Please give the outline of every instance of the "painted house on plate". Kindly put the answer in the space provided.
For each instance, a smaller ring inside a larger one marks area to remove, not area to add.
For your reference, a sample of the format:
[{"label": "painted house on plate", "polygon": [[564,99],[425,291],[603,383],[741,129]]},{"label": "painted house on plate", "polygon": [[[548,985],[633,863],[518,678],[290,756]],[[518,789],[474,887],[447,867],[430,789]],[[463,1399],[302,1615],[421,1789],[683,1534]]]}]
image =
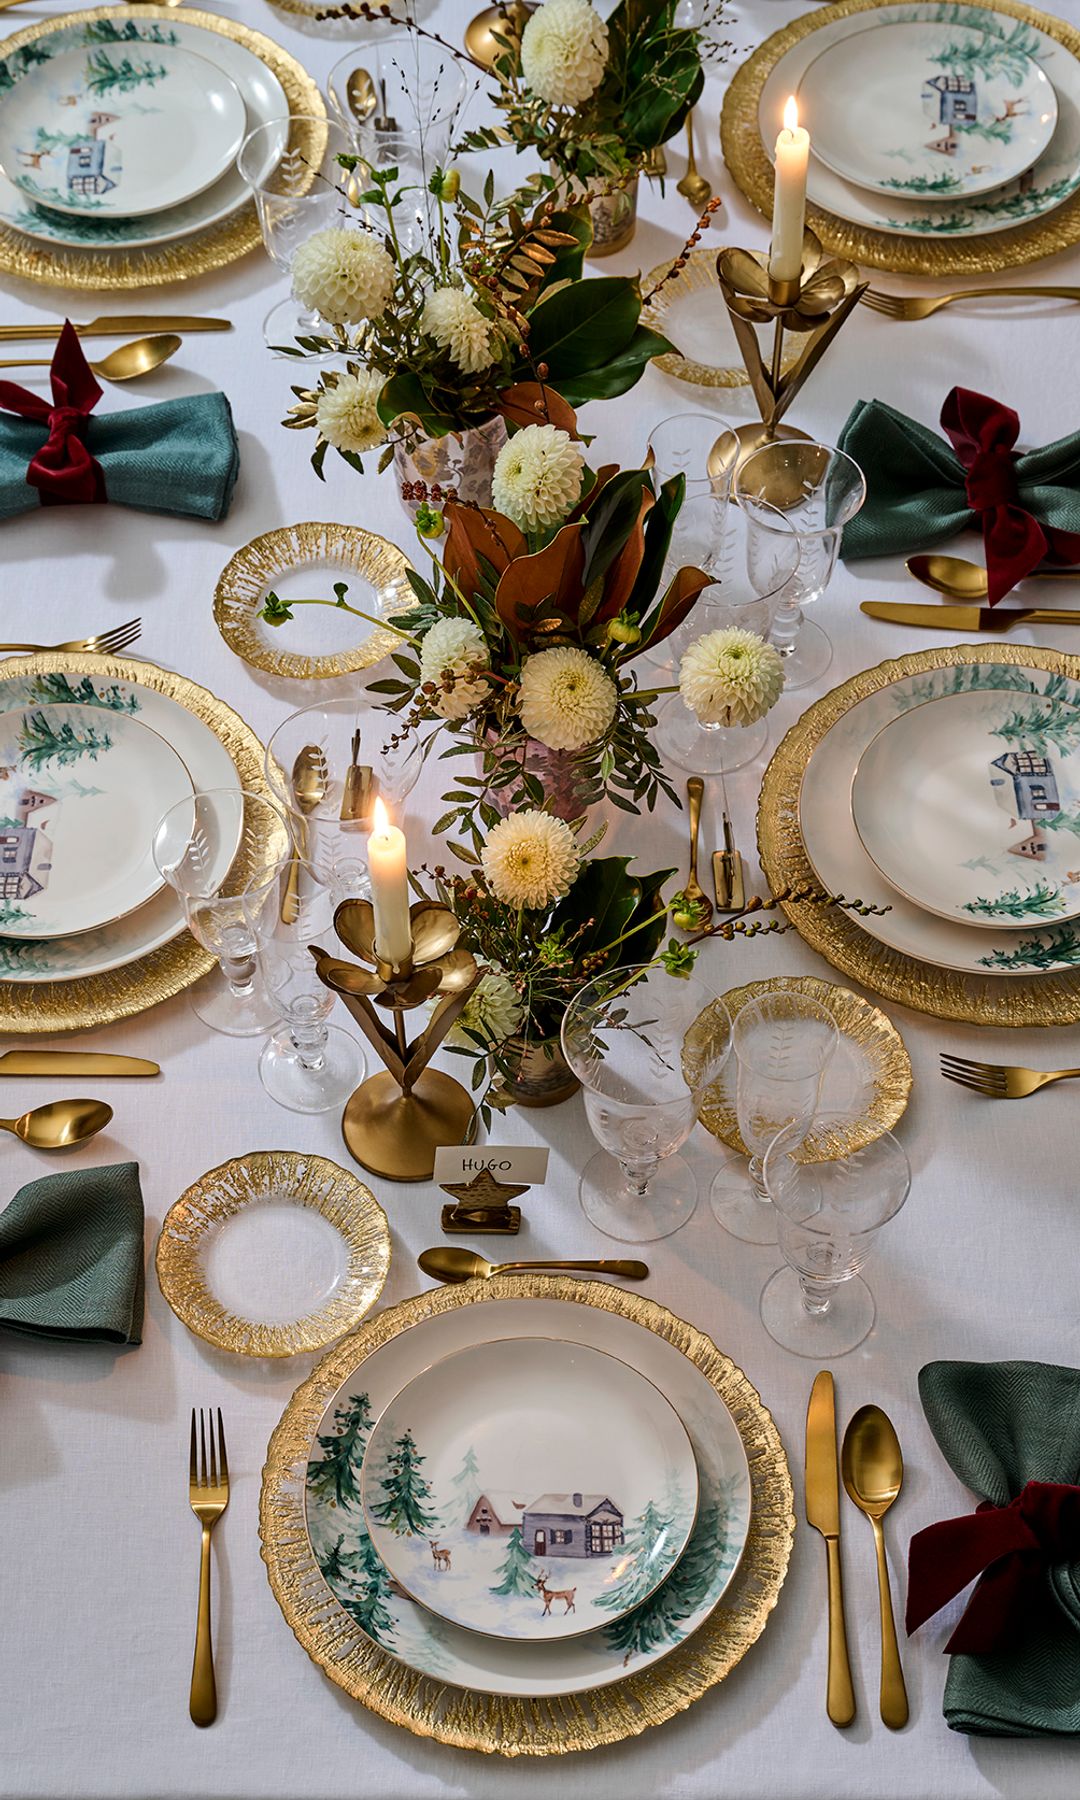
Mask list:
[{"label": "painted house on plate", "polygon": [[525,1502],[512,1498],[512,1490],[487,1490],[478,1497],[465,1522],[465,1531],[480,1536],[507,1537],[513,1528],[522,1525]]},{"label": "painted house on plate", "polygon": [[611,1555],[623,1542],[623,1513],[608,1496],[598,1493],[546,1493],[525,1508],[522,1525],[525,1548],[533,1555],[548,1558],[585,1558]]},{"label": "painted house on plate", "polygon": [[924,86],[935,94],[939,123],[951,129],[955,126],[974,125],[977,121],[977,96],[974,82],[964,77],[942,74],[929,79]]},{"label": "painted house on plate", "polygon": [[1009,816],[1010,822],[1029,821],[1033,827],[1029,837],[1009,847],[1010,853],[1032,861],[1043,861],[1046,853],[1046,837],[1040,822],[1061,812],[1059,792],[1052,764],[1047,756],[1031,750],[1008,751],[991,762],[991,784],[996,802]]},{"label": "painted house on plate", "polygon": [[28,789],[18,793],[14,817],[0,818],[0,900],[26,900],[42,892],[47,886],[52,865],[53,845],[44,828],[29,822],[44,810],[56,806],[55,796]]},{"label": "painted house on plate", "polygon": [[106,140],[89,138],[76,141],[69,146],[66,177],[68,190],[74,195],[84,196],[105,194],[117,184],[104,173],[106,153],[109,147]]}]

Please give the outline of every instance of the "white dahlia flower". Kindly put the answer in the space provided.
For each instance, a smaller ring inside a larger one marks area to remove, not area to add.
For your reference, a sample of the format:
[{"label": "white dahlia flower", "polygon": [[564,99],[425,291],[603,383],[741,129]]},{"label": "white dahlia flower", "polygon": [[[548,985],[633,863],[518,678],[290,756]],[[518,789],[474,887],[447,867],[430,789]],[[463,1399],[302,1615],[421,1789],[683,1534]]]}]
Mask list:
[{"label": "white dahlia flower", "polygon": [[730,627],[708,633],[691,644],[680,661],[679,686],[683,700],[703,725],[750,726],[762,718],[773,707],[784,685],[783,661],[773,646],[752,632]]},{"label": "white dahlia flower", "polygon": [[539,531],[557,525],[568,515],[580,497],[585,459],[579,445],[563,430],[549,424],[529,426],[515,433],[498,453],[493,472],[492,489],[494,505],[524,531]]},{"label": "white dahlia flower", "polygon": [[608,60],[608,29],[588,0],[546,0],[529,19],[522,34],[520,57],[523,77],[530,92],[556,106],[576,106],[589,97],[600,83]]},{"label": "white dahlia flower", "polygon": [[377,319],[384,313],[394,288],[394,263],[381,241],[366,230],[332,227],[314,233],[300,244],[295,254],[291,270],[293,292],[299,303],[330,324],[355,325],[366,319]]},{"label": "white dahlia flower", "polygon": [[525,1008],[513,983],[505,974],[489,968],[447,1036],[448,1044],[476,1051],[475,1042],[466,1034],[471,1032],[491,1048],[498,1047],[519,1030],[525,1018]]},{"label": "white dahlia flower", "polygon": [[444,718],[454,721],[463,719],[490,696],[490,684],[483,673],[490,665],[490,655],[482,633],[469,619],[450,618],[439,619],[423,637],[420,650],[420,685],[434,684],[438,690],[437,694],[424,696],[434,710]]},{"label": "white dahlia flower", "polygon": [[377,403],[384,384],[384,377],[371,370],[363,369],[358,374],[343,373],[335,384],[322,388],[316,406],[316,422],[320,434],[337,450],[361,455],[385,441],[386,429],[378,415]]},{"label": "white dahlia flower", "polygon": [[616,685],[598,661],[581,648],[569,646],[553,648],[528,657],[520,679],[519,714],[527,735],[554,750],[576,750],[595,742],[606,731],[614,715],[617,701]]},{"label": "white dahlia flower", "polygon": [[481,864],[488,886],[496,898],[513,908],[544,908],[566,894],[579,872],[580,854],[572,831],[565,822],[537,809],[509,815],[491,830],[481,854]]},{"label": "white dahlia flower", "polygon": [[432,291],[425,300],[421,320],[421,329],[449,353],[455,364],[464,373],[478,373],[490,367],[494,358],[491,340],[492,332],[491,324],[465,292],[456,287],[444,287]]}]

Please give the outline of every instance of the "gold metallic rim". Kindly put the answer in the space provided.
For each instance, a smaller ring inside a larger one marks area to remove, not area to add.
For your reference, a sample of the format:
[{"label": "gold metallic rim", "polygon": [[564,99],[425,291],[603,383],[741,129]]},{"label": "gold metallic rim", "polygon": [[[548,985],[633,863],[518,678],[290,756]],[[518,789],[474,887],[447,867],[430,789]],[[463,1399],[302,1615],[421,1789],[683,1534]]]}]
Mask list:
[{"label": "gold metallic rim", "polygon": [[[681,272],[668,282],[656,300],[647,302],[642,310],[642,323],[663,335],[672,300],[683,294],[707,290],[714,291],[720,308],[724,305],[716,273],[716,257],[724,245],[694,249]],[[654,358],[652,366],[675,379],[706,388],[732,389],[749,385],[749,375],[742,364],[726,367],[703,364],[674,351]],[[643,279],[642,286],[645,291],[666,278],[673,267],[673,259],[654,266]],[[785,342],[782,373],[791,368],[801,353],[800,341],[788,333]]]},{"label": "gold metallic rim", "polygon": [[[701,1332],[654,1301],[601,1282],[586,1282],[567,1277],[523,1274],[436,1288],[384,1311],[327,1355],[292,1398],[269,1443],[260,1499],[260,1539],[271,1587],[296,1637],[315,1663],[345,1692],[391,1722],[455,1747],[510,1757],[556,1755],[623,1741],[680,1713],[727,1675],[761,1634],[785,1578],[795,1526],[791,1477],[777,1428],[749,1379]],[[737,1573],[709,1620],[654,1666],[592,1693],[543,1700],[485,1696],[449,1687],[407,1668],[368,1640],[341,1606],[327,1607],[327,1591],[304,1529],[304,1482],[313,1435],[330,1399],[363,1357],[429,1317],[460,1307],[516,1298],[552,1299],[620,1314],[670,1342],[702,1372],[730,1410],[747,1453],[752,1490],[748,1539]]]},{"label": "gold metallic rim", "polygon": [[293,568],[321,560],[333,561],[379,588],[400,581],[405,589],[403,610],[407,610],[412,597],[403,579],[412,566],[403,552],[386,538],[358,526],[305,522],[264,533],[237,552],[223,571],[215,590],[214,615],[219,631],[229,647],[249,665],[277,676],[298,679],[327,679],[368,669],[384,659],[401,641],[395,632],[377,629],[355,649],[315,656],[274,649],[258,632],[259,611],[268,585]]},{"label": "gold metallic rim", "polygon": [[[836,968],[882,996],[938,1018],[1003,1027],[1066,1025],[1080,1023],[1080,973],[1071,971],[1026,979],[973,975],[928,964],[871,938],[844,909],[789,901],[782,908],[802,938]],[[767,767],[760,792],[757,825],[760,860],[771,892],[790,886],[818,885],[803,842],[799,814],[801,785],[809,757],[831,727],[860,700],[908,676],[939,668],[981,663],[1002,663],[1059,673],[1074,682],[1080,680],[1080,658],[1053,649],[1016,645],[963,644],[911,653],[859,673],[810,706],[782,740]]]},{"label": "gold metallic rim", "polygon": [[[0,1030],[23,1034],[85,1029],[133,1016],[183,991],[214,967],[214,959],[184,930],[169,942],[119,968],[86,977],[38,983],[0,983]],[[206,689],[177,674],[135,659],[51,652],[4,661],[1,681],[57,672],[108,676],[111,680],[139,684],[172,699],[209,726],[232,757],[242,790],[272,799],[264,771],[265,751],[256,735],[234,711]],[[241,856],[233,866],[241,879],[246,871],[247,859]],[[262,849],[253,839],[249,849]]]},{"label": "gold metallic rim", "polygon": [[[261,234],[253,202],[248,201],[228,217],[178,240],[135,249],[94,249],[47,244],[24,235],[13,227],[0,225],[0,274],[72,290],[119,291],[158,286],[203,275],[242,257],[261,244]],[[185,6],[182,21],[212,31],[246,47],[277,77],[285,93],[291,115],[325,119],[325,108],[318,86],[301,64],[265,35],[237,22]],[[1,53],[6,56],[28,44],[72,25],[107,19],[178,20],[176,10],[168,6],[141,4],[97,7],[49,18],[4,38]]]},{"label": "gold metallic rim", "polygon": [[[892,235],[851,223],[808,203],[805,223],[815,232],[827,252],[863,264],[896,272],[929,275],[977,275],[1023,265],[1059,252],[1080,241],[1080,191],[1043,218],[980,237],[942,241]],[[724,99],[721,117],[721,144],[724,161],[741,191],[766,218],[771,217],[774,171],[761,138],[758,116],[760,97],[769,74],[783,55],[812,32],[839,19],[877,9],[881,0],[841,0],[802,16],[769,37],[738,69]],[[994,11],[1023,21],[1047,34],[1074,56],[1080,58],[1080,31],[1065,22],[1016,0],[993,0]],[[954,0],[957,7],[979,6],[984,0]]]},{"label": "gold metallic rim", "polygon": [[[818,1001],[832,1016],[842,1035],[861,1047],[874,1083],[874,1096],[863,1117],[840,1131],[809,1134],[803,1147],[811,1160],[829,1160],[853,1154],[893,1127],[906,1109],[912,1085],[912,1065],[901,1035],[891,1020],[869,1001],[847,989],[817,977],[779,977],[748,983],[720,996],[732,1021],[743,1006],[767,993],[779,990],[801,992]],[[721,1079],[707,1088],[699,1117],[701,1123],[716,1138],[745,1156],[750,1154],[739,1132],[733,1097]],[[697,1023],[688,1032],[688,1048]],[[705,1021],[710,1010],[706,1008],[700,1019]]]},{"label": "gold metallic rim", "polygon": [[[352,1174],[324,1156],[284,1151],[259,1151],[235,1157],[207,1172],[186,1189],[164,1217],[154,1260],[161,1293],[176,1315],[194,1334],[215,1347],[242,1355],[276,1359],[323,1348],[358,1325],[382,1293],[390,1263],[390,1236],[386,1216],[369,1188]],[[349,1251],[348,1273],[339,1290],[321,1309],[292,1322],[270,1325],[245,1320],[222,1305],[207,1284],[201,1254],[207,1236],[238,1213],[285,1189],[296,1204],[316,1211],[340,1233]]]}]

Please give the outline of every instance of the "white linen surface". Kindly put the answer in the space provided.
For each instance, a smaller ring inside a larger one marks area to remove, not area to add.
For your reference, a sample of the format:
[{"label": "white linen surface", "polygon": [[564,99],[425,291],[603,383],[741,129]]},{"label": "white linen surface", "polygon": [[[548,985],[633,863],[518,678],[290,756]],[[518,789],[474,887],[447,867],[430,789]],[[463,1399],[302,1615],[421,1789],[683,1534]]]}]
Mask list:
[{"label": "white linen surface", "polygon": [[[5,1340],[1,1349],[4,1622],[0,1637],[0,1793],[12,1800],[322,1800],[335,1794],[401,1800],[457,1796],[669,1800],[1047,1800],[1076,1793],[1077,1750],[1071,1743],[978,1741],[949,1733],[940,1716],[947,1621],[931,1622],[903,1651],[913,1715],[906,1732],[890,1734],[877,1719],[878,1623],[870,1526],[841,1497],[848,1622],[860,1713],[844,1734],[825,1719],[826,1598],[823,1542],[802,1520],[803,1425],[813,1366],[777,1349],[758,1321],[759,1290],[780,1257],[723,1236],[704,1202],[685,1231],[644,1251],[653,1269],[646,1291],[707,1331],[748,1372],[776,1417],[793,1467],[799,1522],[789,1578],[763,1637],[730,1679],[677,1720],[617,1748],[562,1760],[506,1762],[451,1750],[395,1729],[350,1701],[307,1661],[266,1584],[256,1530],[260,1470],[269,1434],[310,1361],[267,1365],[210,1351],[178,1324],[149,1276],[145,1343],[136,1353]],[[868,1269],[879,1307],[875,1334],[836,1368],[840,1424],[869,1399],[889,1409],[905,1449],[906,1487],[887,1523],[897,1615],[903,1614],[905,1544],[914,1530],[971,1503],[944,1465],[918,1408],[916,1372],[928,1358],[1032,1358],[1078,1364],[1076,1090],[1064,1084],[1019,1107],[990,1104],[940,1080],[939,1051],[1057,1066],[1080,1062],[1080,1030],[1007,1032],[946,1025],[889,1005],[913,1055],[916,1087],[900,1132],[915,1169],[911,1198]],[[358,478],[331,454],[324,486],[307,465],[311,439],[279,429],[293,371],[264,350],[260,322],[284,283],[261,252],[205,280],[147,295],[70,296],[72,316],[141,308],[229,315],[233,333],[190,337],[168,371],[129,390],[107,389],[101,411],[222,387],[233,403],[244,459],[232,514],[217,527],[115,509],[40,509],[2,527],[3,637],[61,639],[143,615],[139,653],[207,684],[264,736],[309,695],[251,670],[225,647],[211,618],[214,583],[232,553],[261,531],[306,518],[356,520],[411,546],[391,476]],[[307,1119],[275,1107],[256,1079],[257,1043],[212,1035],[181,999],[74,1042],[161,1059],[160,1082],[76,1083],[115,1104],[114,1126],[62,1166],[139,1159],[150,1257],[163,1213],[193,1178],[228,1157],[256,1147],[308,1148],[346,1161],[335,1114]],[[932,424],[955,381],[1017,406],[1025,442],[1040,444],[1076,427],[1077,310],[1053,301],[1036,318],[981,303],[907,326],[858,310],[794,409],[798,424],[833,441],[855,400],[877,395]],[[197,1580],[197,1529],[187,1506],[187,1427],[191,1404],[221,1404],[228,1429],[233,1501],[213,1540],[219,1723],[200,1733],[186,1716]],[[592,1147],[579,1098],[553,1111],[512,1112],[495,1138],[552,1145],[548,1184],[525,1198],[526,1227],[518,1239],[477,1242],[494,1255],[618,1255],[578,1211],[576,1177]],[[858,600],[924,597],[896,563],[841,567],[818,613],[836,645],[832,670],[817,690],[783,697],[771,721],[772,745],[816,694],[866,665],[945,638],[867,621]],[[703,408],[749,417],[749,395],[711,395],[649,372],[632,395],[583,415],[600,459],[640,457],[650,426],[676,411]],[[438,1237],[439,1192],[371,1180],[394,1230],[394,1260],[384,1300],[399,1301],[422,1286],[415,1254]],[[831,972],[793,933],[711,951],[700,965],[718,988],[771,974]],[[666,198],[646,191],[634,244],[596,271],[646,269],[677,250],[692,216],[673,186],[684,166],[675,146]],[[702,162],[725,199],[714,241],[763,245],[767,234],[721,167],[717,123],[723,80],[712,76],[699,112]],[[616,819],[605,849],[637,851],[643,868],[684,864],[685,821],[666,805],[655,820]],[[221,10],[275,36],[323,79],[346,45],[296,33],[257,0],[225,0]],[[798,11],[757,0],[740,10],[729,32],[739,57]],[[410,806],[410,852],[423,858],[446,767],[433,762]],[[65,303],[59,292],[6,284],[4,319],[54,318]],[[729,783],[738,840],[751,853],[760,764]],[[12,1140],[4,1153],[5,1195],[56,1165]],[[11,1115],[63,1091],[55,1081],[5,1083],[0,1110]],[[1022,271],[1017,279],[1080,283],[1080,254]],[[459,42],[469,0],[439,0],[433,23]],[[718,841],[719,784],[708,784],[704,844]],[[693,1150],[705,1186],[716,1163],[711,1140],[699,1131]],[[1017,635],[1080,650],[1065,628]],[[6,21],[13,28],[43,15],[33,4]],[[874,275],[893,290],[928,286]]]}]

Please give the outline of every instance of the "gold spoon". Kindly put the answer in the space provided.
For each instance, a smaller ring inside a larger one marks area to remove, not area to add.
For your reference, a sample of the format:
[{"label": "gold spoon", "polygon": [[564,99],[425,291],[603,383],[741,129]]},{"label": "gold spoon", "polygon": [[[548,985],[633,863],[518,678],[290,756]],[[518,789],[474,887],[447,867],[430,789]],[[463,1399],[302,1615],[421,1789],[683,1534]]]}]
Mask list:
[{"label": "gold spoon", "polygon": [[690,862],[688,878],[683,887],[683,893],[687,901],[695,904],[700,910],[700,923],[694,929],[703,929],[710,924],[714,908],[698,880],[698,845],[701,809],[704,787],[703,778],[692,775],[687,782],[688,812],[690,836]]},{"label": "gold spoon", "polygon": [[844,1485],[850,1499],[870,1520],[874,1532],[878,1574],[882,1648],[880,1691],[880,1717],[889,1728],[898,1729],[908,1723],[908,1703],[893,1617],[882,1517],[900,1494],[903,1477],[903,1459],[897,1435],[887,1415],[876,1405],[860,1407],[849,1423],[843,1439],[841,1462]]},{"label": "gold spoon", "polygon": [[358,67],[350,73],[346,86],[346,97],[348,105],[356,121],[362,124],[373,114],[378,103],[378,98],[373,80],[367,69]]},{"label": "gold spoon", "polygon": [[91,1138],[107,1126],[113,1117],[113,1109],[105,1103],[87,1098],[57,1101],[39,1106],[14,1119],[0,1119],[0,1127],[10,1132],[35,1149],[49,1150],[70,1147]]},{"label": "gold spoon", "polygon": [[[906,560],[906,567],[915,578],[930,588],[952,599],[964,601],[985,601],[988,593],[987,571],[982,565],[959,557],[935,554],[918,554]],[[1033,571],[1024,579],[1057,580],[1080,580],[1080,569],[1047,569]]]},{"label": "gold spoon", "polygon": [[700,211],[711,197],[711,184],[697,169],[694,153],[693,140],[693,109],[686,117],[687,157],[686,172],[676,185],[678,192],[685,197],[696,210]]},{"label": "gold spoon", "polygon": [[[325,796],[328,783],[328,769],[324,752],[319,745],[309,744],[302,747],[294,762],[291,777],[291,783],[296,806],[305,818],[317,808]],[[301,862],[301,847],[297,845],[291,859],[280,909],[282,922],[287,925],[295,923],[300,911],[299,892],[299,881]]]},{"label": "gold spoon", "polygon": [[427,1274],[445,1282],[458,1283],[473,1279],[485,1279],[502,1273],[533,1270],[578,1270],[604,1273],[634,1280],[644,1280],[650,1272],[645,1262],[634,1260],[528,1261],[493,1264],[475,1252],[452,1246],[439,1246],[424,1251],[418,1258],[419,1267]]},{"label": "gold spoon", "polygon": [[520,0],[510,0],[508,5],[489,5],[471,21],[464,31],[464,43],[466,51],[471,60],[485,70],[491,70],[498,59],[507,53],[506,45],[498,42],[495,33],[506,40],[514,51],[519,47],[524,28],[534,8]]},{"label": "gold spoon", "polygon": [[[182,338],[175,334],[159,334],[133,340],[116,348],[99,361],[88,364],[92,373],[111,382],[124,382],[152,372],[173,356],[181,346]],[[51,359],[31,359],[19,358],[0,361],[0,368],[51,367]]]}]

